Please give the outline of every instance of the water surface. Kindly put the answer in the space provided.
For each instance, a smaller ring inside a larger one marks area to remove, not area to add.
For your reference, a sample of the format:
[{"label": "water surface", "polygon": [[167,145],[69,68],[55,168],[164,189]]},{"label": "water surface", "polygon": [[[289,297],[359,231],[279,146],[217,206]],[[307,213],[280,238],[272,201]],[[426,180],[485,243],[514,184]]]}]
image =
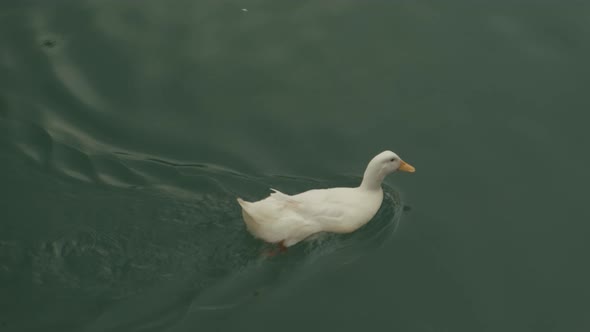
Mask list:
[{"label": "water surface", "polygon": [[[444,4],[433,1],[176,1],[156,1],[10,2],[0,5],[0,326],[3,331],[187,331],[280,330],[520,331],[587,331],[590,297],[588,257],[587,148],[589,53],[590,7],[579,0],[554,3],[478,4],[459,0]],[[374,220],[358,232],[347,236],[326,235],[293,248],[284,256],[268,259],[261,254],[267,247],[246,233],[235,198],[263,199],[271,186],[289,194],[320,187],[357,185],[368,160],[383,149],[392,149],[417,168],[416,174],[396,174],[385,180],[386,201]]]}]

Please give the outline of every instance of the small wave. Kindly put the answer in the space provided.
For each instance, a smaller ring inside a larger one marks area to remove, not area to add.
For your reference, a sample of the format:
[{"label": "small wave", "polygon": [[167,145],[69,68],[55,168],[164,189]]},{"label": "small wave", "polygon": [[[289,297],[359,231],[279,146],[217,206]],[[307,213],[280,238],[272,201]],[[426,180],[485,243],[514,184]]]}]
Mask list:
[{"label": "small wave", "polygon": [[[117,160],[110,157],[97,163],[97,157],[77,159],[71,157],[71,164],[93,165],[94,171],[107,169],[123,178],[135,176],[140,185],[133,187],[109,186],[105,188],[78,181],[60,182],[56,192],[68,193],[58,205],[73,207],[61,216],[63,225],[78,225],[73,228],[64,228],[59,237],[49,237],[35,246],[10,249],[17,254],[4,269],[14,277],[23,273],[18,271],[19,259],[29,261],[35,287],[48,287],[87,298],[101,299],[106,305],[96,316],[85,323],[90,331],[152,324],[180,326],[195,319],[208,319],[227,314],[258,298],[271,295],[287,283],[348,264],[376,250],[394,234],[403,209],[398,193],[393,188],[385,186],[384,203],[373,220],[357,232],[347,235],[324,234],[294,247],[285,255],[269,259],[261,255],[266,246],[246,232],[235,197],[239,195],[264,197],[272,186],[288,192],[334,186],[336,181],[275,176],[255,177],[218,167],[182,165],[173,165],[130,156],[118,156]],[[131,304],[138,306],[133,315],[121,316],[121,310]],[[358,178],[342,178],[338,184],[358,182]],[[80,198],[74,194],[82,185],[85,193]],[[91,178],[98,183],[107,183],[98,175]]]},{"label": "small wave", "polygon": [[[247,234],[235,197],[260,198],[267,196],[271,187],[287,192],[301,192],[309,189],[358,184],[358,177],[336,177],[330,180],[277,175],[255,176],[219,165],[195,162],[181,162],[130,151],[94,150],[77,142],[65,142],[40,125],[14,117],[9,112],[0,122],[15,150],[44,170],[59,176],[64,181],[52,182],[54,204],[69,209],[56,211],[47,217],[58,221],[59,227],[41,241],[31,244],[15,243],[5,247],[9,260],[1,268],[2,276],[11,280],[30,273],[34,287],[52,289],[102,301],[104,308],[84,323],[90,331],[153,325],[179,326],[195,319],[211,318],[227,314],[258,298],[271,295],[285,284],[349,264],[376,250],[394,235],[403,209],[399,195],[393,187],[385,186],[384,203],[373,220],[358,231],[347,235],[321,234],[290,249],[288,254],[271,259],[261,255],[266,245]],[[133,315],[121,316],[121,310],[131,304],[138,307]]]}]

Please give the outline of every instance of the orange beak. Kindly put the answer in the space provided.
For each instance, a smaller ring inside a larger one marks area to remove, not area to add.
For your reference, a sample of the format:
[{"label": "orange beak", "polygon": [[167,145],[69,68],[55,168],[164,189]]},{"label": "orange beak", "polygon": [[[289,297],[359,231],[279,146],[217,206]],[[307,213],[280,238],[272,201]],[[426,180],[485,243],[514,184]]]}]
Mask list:
[{"label": "orange beak", "polygon": [[415,168],[409,164],[405,162],[402,159],[399,169],[401,171],[409,172],[411,173],[415,172]]}]

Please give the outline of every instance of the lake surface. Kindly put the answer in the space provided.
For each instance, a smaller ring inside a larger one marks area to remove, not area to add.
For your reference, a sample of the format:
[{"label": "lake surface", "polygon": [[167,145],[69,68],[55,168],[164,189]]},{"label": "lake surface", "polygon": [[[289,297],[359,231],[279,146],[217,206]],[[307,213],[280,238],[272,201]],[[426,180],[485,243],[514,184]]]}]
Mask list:
[{"label": "lake surface", "polygon": [[[590,46],[590,5],[582,1],[543,2],[403,1],[147,1],[7,1],[0,5],[0,331],[372,331],[590,331],[590,215],[588,205]],[[386,178],[384,202],[375,219],[357,232],[346,236],[326,235],[291,248],[287,254],[271,258],[263,256],[267,246],[251,237],[244,227],[236,197],[254,200],[267,196],[271,187],[290,194],[313,188],[358,185],[368,160],[386,148],[395,151],[418,170],[415,174],[399,173]]]}]

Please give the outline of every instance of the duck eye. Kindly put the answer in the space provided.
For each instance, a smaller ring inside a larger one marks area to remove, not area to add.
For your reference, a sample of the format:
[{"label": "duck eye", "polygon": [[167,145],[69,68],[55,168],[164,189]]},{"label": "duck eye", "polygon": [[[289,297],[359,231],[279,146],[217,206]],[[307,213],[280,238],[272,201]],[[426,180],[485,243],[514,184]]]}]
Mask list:
[{"label": "duck eye", "polygon": [[391,162],[393,162],[397,159],[395,158],[390,159]]}]

